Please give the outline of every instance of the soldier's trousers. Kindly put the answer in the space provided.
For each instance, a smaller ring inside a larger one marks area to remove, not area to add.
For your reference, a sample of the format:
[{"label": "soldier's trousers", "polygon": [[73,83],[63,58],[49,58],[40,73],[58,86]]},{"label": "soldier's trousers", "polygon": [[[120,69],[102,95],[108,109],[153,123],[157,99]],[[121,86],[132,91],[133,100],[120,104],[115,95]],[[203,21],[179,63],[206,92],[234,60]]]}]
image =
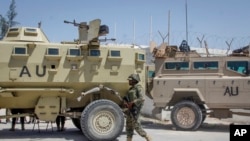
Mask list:
[{"label": "soldier's trousers", "polygon": [[[11,113],[14,114],[21,114],[24,112],[22,110],[18,109],[11,109]],[[16,123],[17,118],[15,117],[13,117],[12,120],[12,125],[15,125]],[[25,117],[20,117],[21,124],[24,125],[25,119]]]},{"label": "soldier's trousers", "polygon": [[139,114],[137,120],[134,120],[132,116],[129,114],[128,116],[127,114],[126,123],[126,128],[127,138],[132,138],[133,136],[134,130],[136,130],[136,131],[140,136],[145,137],[146,137],[147,134],[143,128],[142,128],[140,120],[140,118]]}]

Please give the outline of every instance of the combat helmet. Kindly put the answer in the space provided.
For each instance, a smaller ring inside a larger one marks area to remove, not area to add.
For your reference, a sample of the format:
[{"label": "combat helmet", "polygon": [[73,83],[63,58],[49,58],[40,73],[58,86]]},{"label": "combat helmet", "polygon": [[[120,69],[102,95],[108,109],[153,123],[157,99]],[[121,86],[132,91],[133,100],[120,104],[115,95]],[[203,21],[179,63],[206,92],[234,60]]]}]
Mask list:
[{"label": "combat helmet", "polygon": [[128,80],[134,80],[138,82],[140,81],[140,78],[138,74],[131,74],[128,78]]}]

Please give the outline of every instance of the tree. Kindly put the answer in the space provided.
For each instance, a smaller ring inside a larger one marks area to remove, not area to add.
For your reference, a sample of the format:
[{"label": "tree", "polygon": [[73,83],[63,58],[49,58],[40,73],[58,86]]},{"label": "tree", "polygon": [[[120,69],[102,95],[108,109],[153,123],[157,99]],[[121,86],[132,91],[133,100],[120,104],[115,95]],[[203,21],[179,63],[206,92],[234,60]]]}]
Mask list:
[{"label": "tree", "polygon": [[3,38],[6,33],[8,29],[8,27],[6,19],[1,15],[0,16],[0,32],[1,30],[0,35],[0,40]]},{"label": "tree", "polygon": [[20,23],[17,22],[15,20],[14,22],[14,18],[17,16],[17,12],[15,10],[16,6],[15,4],[15,0],[12,0],[7,13],[7,19],[0,14],[0,39],[2,39],[5,35],[9,28],[14,26]]}]

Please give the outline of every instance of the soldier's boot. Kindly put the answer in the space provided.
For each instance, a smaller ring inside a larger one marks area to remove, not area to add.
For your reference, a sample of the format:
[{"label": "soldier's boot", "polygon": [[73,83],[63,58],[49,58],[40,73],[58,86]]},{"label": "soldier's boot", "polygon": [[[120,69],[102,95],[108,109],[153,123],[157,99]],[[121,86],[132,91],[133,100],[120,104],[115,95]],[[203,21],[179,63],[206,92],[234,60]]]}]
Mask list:
[{"label": "soldier's boot", "polygon": [[127,140],[128,141],[132,141],[132,138],[128,137]]},{"label": "soldier's boot", "polygon": [[148,135],[145,137],[146,141],[152,141],[152,138]]},{"label": "soldier's boot", "polygon": [[15,124],[12,124],[12,125],[9,131],[15,131]]}]

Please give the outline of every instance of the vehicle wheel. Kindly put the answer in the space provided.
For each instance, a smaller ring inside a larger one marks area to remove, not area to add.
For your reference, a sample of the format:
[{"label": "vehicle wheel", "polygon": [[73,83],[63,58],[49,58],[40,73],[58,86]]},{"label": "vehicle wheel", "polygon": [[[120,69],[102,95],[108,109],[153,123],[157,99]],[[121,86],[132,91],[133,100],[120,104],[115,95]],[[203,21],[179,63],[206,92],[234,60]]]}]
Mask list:
[{"label": "vehicle wheel", "polygon": [[80,119],[78,118],[72,118],[72,121],[75,127],[76,127],[80,130],[81,130],[81,126]]},{"label": "vehicle wheel", "polygon": [[202,121],[202,112],[198,105],[191,101],[185,101],[187,100],[177,103],[173,108],[171,114],[171,120],[173,124],[177,129],[182,130],[196,130],[201,125]]},{"label": "vehicle wheel", "polygon": [[123,129],[124,125],[124,117],[120,107],[115,103],[109,100],[98,100],[89,104],[82,113],[81,118],[81,127],[82,131],[86,137],[90,140],[97,141],[111,141],[116,139],[121,133]]},{"label": "vehicle wheel", "polygon": [[205,121],[206,117],[206,109],[204,105],[202,104],[199,105],[199,106],[202,112],[202,123]]}]

